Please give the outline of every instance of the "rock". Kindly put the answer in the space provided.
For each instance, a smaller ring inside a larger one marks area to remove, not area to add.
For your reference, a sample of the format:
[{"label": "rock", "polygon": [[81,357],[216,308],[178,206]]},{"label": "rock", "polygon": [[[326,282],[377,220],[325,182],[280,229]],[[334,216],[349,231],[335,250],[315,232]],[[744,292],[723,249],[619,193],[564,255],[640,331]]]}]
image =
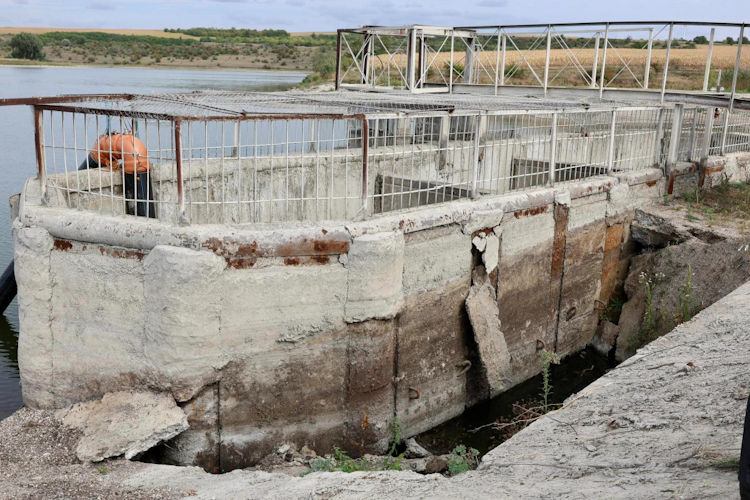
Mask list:
[{"label": "rock", "polygon": [[432,454],[416,442],[415,438],[410,438],[405,441],[406,449],[404,453],[404,457],[409,459],[418,458],[423,458],[431,456]]},{"label": "rock", "polygon": [[494,233],[486,238],[486,247],[482,255],[482,260],[488,274],[492,272],[498,265],[499,251],[500,239]]},{"label": "rock", "polygon": [[70,409],[61,411],[62,422],[68,427],[80,430],[84,433],[77,444],[76,453],[79,460],[84,461],[98,462],[110,457],[123,456],[128,460],[151,448],[160,442],[174,437],[188,428],[187,416],[170,395],[165,393],[139,392],[124,392],[106,393],[102,399],[75,404]]},{"label": "rock", "polygon": [[305,445],[300,449],[300,453],[303,457],[308,458],[313,458],[317,457],[317,453],[313,450],[307,446]]},{"label": "rock", "polygon": [[480,358],[485,370],[490,387],[491,395],[493,396],[507,389],[510,383],[508,377],[510,370],[510,356],[500,322],[498,305],[494,291],[488,281],[480,285],[473,285],[470,290],[465,303],[469,318],[479,350]]},{"label": "rock", "polygon": [[668,220],[657,215],[640,210],[636,210],[634,219],[631,226],[631,238],[643,246],[651,248],[663,248],[671,244],[678,244],[683,242],[692,237],[690,233]]},{"label": "rock", "polygon": [[448,459],[444,454],[439,456],[433,456],[427,460],[424,470],[424,474],[442,473],[448,469]]},{"label": "rock", "polygon": [[402,470],[410,470],[414,472],[420,473],[424,473],[426,468],[427,463],[427,459],[423,458],[416,458],[408,459],[409,458],[402,460]]},{"label": "rock", "polygon": [[602,321],[599,325],[596,333],[590,344],[597,352],[606,357],[613,347],[614,347],[620,332],[618,325],[608,321]]},{"label": "rock", "polygon": [[486,247],[487,241],[483,234],[480,236],[475,236],[472,241],[473,245],[476,247],[479,252],[483,252],[484,251]]}]

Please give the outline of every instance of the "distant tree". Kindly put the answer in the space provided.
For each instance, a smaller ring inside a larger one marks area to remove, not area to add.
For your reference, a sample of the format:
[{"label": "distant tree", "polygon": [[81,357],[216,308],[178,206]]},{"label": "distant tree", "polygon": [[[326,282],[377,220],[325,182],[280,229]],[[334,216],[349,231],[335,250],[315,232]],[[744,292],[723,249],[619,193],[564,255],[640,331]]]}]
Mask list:
[{"label": "distant tree", "polygon": [[313,70],[321,75],[321,77],[326,78],[333,74],[336,68],[336,56],[335,52],[324,47],[319,47],[316,51],[312,58],[312,64]]},{"label": "distant tree", "polygon": [[724,43],[728,45],[733,45],[735,44],[735,40],[731,37],[727,37]]},{"label": "distant tree", "polygon": [[11,57],[15,58],[24,59],[42,60],[45,56],[42,43],[38,36],[28,33],[19,33],[12,38],[9,43],[12,50]]},{"label": "distant tree", "polygon": [[696,44],[708,44],[709,42],[707,38],[706,37],[701,35],[694,38],[693,41]]}]

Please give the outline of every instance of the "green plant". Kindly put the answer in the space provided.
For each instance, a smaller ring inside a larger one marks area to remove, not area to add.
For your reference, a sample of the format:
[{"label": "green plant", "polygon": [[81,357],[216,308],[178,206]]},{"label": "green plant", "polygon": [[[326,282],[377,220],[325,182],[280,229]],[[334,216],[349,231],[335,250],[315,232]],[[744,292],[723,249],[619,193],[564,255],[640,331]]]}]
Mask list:
[{"label": "green plant", "polygon": [[319,458],[310,464],[311,469],[300,474],[301,478],[311,473],[316,472],[330,472],[334,470],[332,462],[330,459]]},{"label": "green plant", "polygon": [[552,387],[550,383],[550,364],[559,364],[560,360],[559,356],[553,352],[552,352],[545,349],[541,351],[542,365],[542,394],[541,394],[543,402],[542,410],[543,414],[548,412],[548,402],[549,396],[552,391]]},{"label": "green plant", "polygon": [[333,454],[335,465],[334,470],[339,470],[347,473],[359,471],[364,471],[368,470],[368,464],[362,459],[357,460],[350,458],[345,451],[334,445]]},{"label": "green plant", "polygon": [[13,58],[39,60],[43,60],[45,56],[43,49],[43,45],[39,37],[30,33],[19,33],[10,40],[9,45],[12,49],[11,56]]},{"label": "green plant", "polygon": [[455,476],[461,473],[471,470],[476,469],[479,463],[479,451],[473,448],[468,448],[463,444],[455,447],[449,455],[448,468],[450,476]]},{"label": "green plant", "polygon": [[110,471],[105,467],[100,467],[97,469],[100,474],[105,475]]},{"label": "green plant", "polygon": [[714,468],[722,470],[739,471],[740,465],[740,460],[737,458],[731,458],[727,459],[716,460],[710,464]]},{"label": "green plant", "polygon": [[614,322],[619,316],[622,310],[624,303],[623,298],[616,296],[611,298],[609,302],[605,308],[601,310],[600,315],[600,320]]},{"label": "green plant", "polygon": [[[645,272],[641,272],[639,276],[639,282],[643,288],[646,303],[645,305],[643,321],[638,335],[633,338],[630,347],[636,349],[648,343],[657,338],[658,334],[657,327],[657,313],[654,301],[654,287],[657,281],[664,277],[663,273],[657,273],[650,275]],[[660,314],[664,315],[663,309]]]},{"label": "green plant", "polygon": [[402,433],[398,417],[395,417],[391,425],[391,446],[385,459],[382,466],[382,470],[402,470],[401,463],[403,459],[403,453],[396,455],[397,449],[403,440]]},{"label": "green plant", "polygon": [[685,284],[681,288],[678,298],[678,315],[675,319],[675,324],[679,324],[683,322],[689,321],[692,317],[695,310],[695,305],[693,297],[693,290],[692,281],[693,275],[691,265],[688,264],[687,276]]}]

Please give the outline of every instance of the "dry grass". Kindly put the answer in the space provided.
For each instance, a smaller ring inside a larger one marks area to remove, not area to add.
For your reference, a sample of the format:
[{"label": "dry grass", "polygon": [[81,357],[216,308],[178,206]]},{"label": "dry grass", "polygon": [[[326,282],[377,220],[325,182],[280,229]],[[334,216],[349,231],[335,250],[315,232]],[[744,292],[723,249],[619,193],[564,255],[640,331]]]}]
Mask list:
[{"label": "dry grass", "polygon": [[37,34],[41,34],[51,32],[93,32],[124,35],[136,35],[172,38],[199,39],[196,37],[178,33],[168,33],[161,30],[133,29],[95,29],[73,28],[55,28],[33,27],[0,27],[0,35],[7,34],[15,34],[23,32]]},{"label": "dry grass", "polygon": [[[691,68],[702,71],[705,67],[708,50],[708,46],[699,46],[694,49],[672,49],[670,53],[670,67],[678,67]],[[621,58],[632,66],[644,67],[647,54],[645,50],[626,48],[609,49],[607,55],[608,65],[622,65]],[[737,50],[737,46],[715,45],[712,59],[712,69],[730,69],[734,66]],[[535,68],[544,67],[546,54],[545,50],[523,51],[523,57]],[[564,67],[569,61],[569,53],[561,49],[553,49],[550,54],[550,67]],[[594,49],[575,49],[571,49],[585,68],[591,68],[595,53]],[[494,69],[497,57],[495,50],[479,53],[478,58],[485,67]],[[525,66],[519,52],[509,48],[506,52],[506,68],[509,68],[519,61]],[[663,65],[666,58],[666,49],[653,49],[651,59],[652,65]],[[439,65],[446,66],[450,61],[450,52],[443,52],[437,55],[436,61]],[[750,50],[743,50],[741,62],[742,67],[750,67]],[[454,52],[454,64],[463,65],[465,58],[465,52]],[[393,61],[398,64],[405,65],[406,55],[395,55]],[[388,56],[382,55],[377,58],[384,63],[388,61]],[[600,65],[603,55],[603,49],[599,49],[599,61]],[[432,62],[432,55],[427,59]]]}]

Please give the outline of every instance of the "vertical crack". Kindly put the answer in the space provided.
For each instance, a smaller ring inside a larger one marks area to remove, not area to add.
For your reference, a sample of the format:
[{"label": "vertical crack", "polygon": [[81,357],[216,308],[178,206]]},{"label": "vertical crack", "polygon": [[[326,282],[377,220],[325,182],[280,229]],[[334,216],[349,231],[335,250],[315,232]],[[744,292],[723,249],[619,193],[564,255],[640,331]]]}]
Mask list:
[{"label": "vertical crack", "polygon": [[554,352],[558,351],[558,343],[560,319],[563,295],[564,269],[564,264],[566,253],[567,225],[568,225],[569,209],[568,205],[555,203],[554,212],[555,225],[553,245],[553,253],[551,275],[551,280],[557,285],[557,299],[554,330]]}]

